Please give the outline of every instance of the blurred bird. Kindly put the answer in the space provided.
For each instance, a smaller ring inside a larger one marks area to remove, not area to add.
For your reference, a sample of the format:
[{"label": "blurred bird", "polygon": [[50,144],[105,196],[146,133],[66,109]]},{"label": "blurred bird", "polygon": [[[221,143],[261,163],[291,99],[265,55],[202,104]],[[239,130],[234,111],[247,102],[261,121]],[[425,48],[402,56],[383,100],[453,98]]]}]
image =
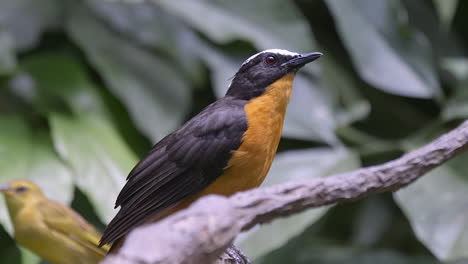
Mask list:
[{"label": "blurred bird", "polygon": [[277,49],[259,52],[246,60],[235,75],[225,96],[210,105],[174,132],[168,135],[154,146],[147,156],[140,161],[130,173],[127,180],[116,201],[116,208],[120,206],[120,210],[104,231],[101,244],[113,243],[113,249],[119,247],[125,235],[135,227],[148,222],[157,220],[187,206],[200,196],[208,194],[217,194],[229,196],[237,192],[257,187],[262,183],[270,167],[277,150],[282,131],[286,108],[290,98],[295,74],[301,67],[323,55],[317,52],[303,54]]},{"label": "blurred bird", "polygon": [[97,247],[101,235],[87,222],[78,214],[70,208],[51,200],[46,197],[38,186],[31,182],[26,180],[15,180],[4,185],[0,185],[0,190],[5,196],[10,217],[14,227],[14,234],[15,238],[18,243],[34,252],[42,258],[54,264],[91,264],[98,263],[104,257],[108,249],[108,245],[101,248]]}]

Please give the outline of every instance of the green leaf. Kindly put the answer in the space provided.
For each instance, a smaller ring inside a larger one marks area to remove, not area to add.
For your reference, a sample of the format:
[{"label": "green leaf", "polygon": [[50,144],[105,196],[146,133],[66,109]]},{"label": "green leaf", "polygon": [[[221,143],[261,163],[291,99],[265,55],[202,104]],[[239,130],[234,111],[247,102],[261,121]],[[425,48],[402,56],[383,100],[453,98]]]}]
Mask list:
[{"label": "green leaf", "polygon": [[464,258],[468,258],[468,195],[468,167],[466,161],[468,157],[468,153],[465,153],[444,165],[435,169],[419,180],[408,187],[400,190],[394,194],[395,199],[410,221],[414,231],[419,240],[427,246],[435,256],[444,261]]},{"label": "green leaf", "polygon": [[461,57],[451,57],[442,59],[442,63],[441,67],[445,70],[452,74],[455,79],[459,81],[463,80],[468,78],[468,58],[459,56]]},{"label": "green leaf", "polygon": [[450,27],[452,23],[451,21],[447,24],[438,17],[441,17],[437,13],[438,8],[430,3],[435,1],[449,5],[452,5],[454,1],[452,0],[415,1],[401,0],[407,11],[408,22],[419,30],[430,40],[433,51],[432,56],[436,57],[438,60],[443,59],[448,56],[458,56],[465,53],[464,50],[464,45],[459,38],[460,34],[455,30],[451,30]]},{"label": "green leaf", "polygon": [[187,76],[196,83],[200,83],[203,76],[203,69],[199,63],[197,49],[193,49],[192,42],[196,37],[194,32],[182,21],[171,15],[149,1],[135,2],[130,3],[118,1],[87,1],[86,4],[92,9],[94,14],[100,19],[106,22],[112,30],[118,32],[135,43],[143,47],[154,49],[168,57],[173,61],[177,62],[175,66],[179,68],[179,78],[184,78]]},{"label": "green leaf", "polygon": [[[7,263],[19,263],[21,258],[21,254],[20,250],[13,239],[10,236],[3,227],[3,226],[0,225],[0,253],[2,257],[2,262]],[[2,205],[2,207],[0,207],[1,209],[3,207],[4,201],[1,201]]]},{"label": "green leaf", "polygon": [[103,220],[107,222],[115,215],[114,204],[115,198],[123,186],[127,175],[130,170],[136,163],[136,158],[126,145],[113,126],[107,120],[91,115],[82,115],[78,117],[69,117],[59,114],[51,114],[49,118],[54,145],[61,158],[67,162],[72,169],[75,181],[77,185],[87,196],[95,207],[98,214]]},{"label": "green leaf", "polygon": [[[69,169],[63,164],[54,151],[51,141],[43,131],[34,130],[30,129],[25,121],[17,116],[0,116],[0,182],[3,183],[13,179],[28,179],[38,184],[49,198],[67,204],[71,202],[73,191],[72,175]],[[2,206],[0,212],[0,221],[7,231],[12,232],[12,227],[5,207]],[[3,196],[0,199],[0,204],[4,205]]]},{"label": "green leaf", "polygon": [[368,249],[353,247],[349,247],[329,245],[324,245],[323,241],[316,241],[314,246],[304,245],[299,249],[293,250],[292,253],[286,252],[282,252],[282,254],[273,254],[272,255],[255,262],[259,264],[280,264],[284,263],[305,264],[344,264],[373,264],[377,263],[382,264],[437,264],[439,262],[429,257],[423,256],[408,256],[392,250],[386,249]]},{"label": "green leaf", "polygon": [[177,70],[162,58],[145,49],[134,45],[126,39],[120,37],[101,23],[85,8],[77,5],[66,26],[68,32],[72,38],[83,50],[86,54],[88,59],[102,76],[108,87],[125,105],[138,128],[149,138],[155,142],[176,128],[182,121],[189,109],[190,103],[190,87],[180,76]]},{"label": "green leaf", "polygon": [[43,0],[39,1],[31,0],[2,0],[0,3],[0,31],[4,30],[12,35],[13,47],[17,50],[25,50],[34,47],[38,42],[43,32],[48,29],[58,25],[60,14],[60,0]]},{"label": "green leaf", "polygon": [[[309,179],[321,177],[351,170],[359,167],[360,163],[358,157],[353,153],[341,148],[333,149],[327,148],[319,149],[301,150],[291,151],[279,153],[274,161],[270,172],[264,184],[266,186],[294,180]],[[280,247],[293,237],[301,233],[307,227],[313,223],[325,213],[329,207],[320,207],[322,208],[311,209],[304,212],[287,218],[275,220],[274,222],[260,227],[240,236],[237,243],[250,258],[254,259]]]},{"label": "green leaf", "polygon": [[323,87],[318,85],[317,81],[299,74],[295,78],[294,83],[294,87],[289,105],[286,114],[284,125],[283,136],[298,139],[320,141],[325,142],[331,145],[338,145],[340,144],[335,135],[334,131],[337,125],[337,120],[333,112],[334,111],[330,93]]},{"label": "green leaf", "polygon": [[406,13],[400,1],[370,0],[342,1],[338,0],[331,0],[326,2],[334,18],[339,33],[360,76],[373,86],[386,92],[403,96],[421,98],[428,98],[440,96],[440,87],[431,57],[431,49],[428,42],[421,33],[412,28],[404,18]]},{"label": "green leaf", "polygon": [[458,4],[458,0],[433,0],[435,6],[441,21],[441,24],[445,27],[449,27],[455,15],[457,8]]},{"label": "green leaf", "polygon": [[13,45],[13,41],[12,37],[10,33],[0,29],[0,76],[12,73],[16,67],[16,62],[15,51]]},{"label": "green leaf", "polygon": [[453,57],[451,58],[447,58],[442,61],[442,67],[452,75],[454,80],[452,84],[452,88],[454,91],[448,99],[442,111],[441,115],[443,119],[447,121],[455,119],[462,119],[468,117],[468,91],[467,87],[468,83],[468,59],[464,57]]},{"label": "green leaf", "polygon": [[[182,0],[177,2],[169,0],[156,0],[155,3],[176,16],[181,18],[197,31],[201,32],[215,42],[225,44],[237,40],[244,40],[252,42],[256,49],[261,50],[279,48],[300,52],[309,52],[314,50],[315,43],[311,29],[302,14],[292,2],[277,0],[261,0],[255,2],[255,8],[253,8],[250,0],[239,1],[206,0],[198,1]],[[229,56],[225,54],[220,55],[216,58],[212,58],[205,51],[200,51],[200,58],[209,64],[211,69],[219,76],[214,76],[216,84],[215,91],[219,98],[224,95],[224,91],[228,88],[228,81],[237,71],[241,64],[237,57],[234,62],[220,63],[212,62]],[[310,131],[300,130],[296,127],[290,135],[302,138],[314,138],[318,135],[309,136]],[[307,66],[304,70],[318,76],[318,63]],[[223,64],[224,68],[216,68],[215,64]],[[285,134],[289,133],[289,124],[285,129]],[[311,90],[316,89],[312,83]],[[328,140],[332,137],[327,135]],[[246,60],[247,56],[241,59]]]},{"label": "green leaf", "polygon": [[445,106],[441,114],[442,118],[447,121],[450,120],[468,118],[468,91],[467,87],[468,83],[468,78],[462,81],[461,81],[456,85],[456,89],[454,94],[450,97]]},{"label": "green leaf", "polygon": [[21,256],[21,264],[37,264],[41,263],[41,258],[28,249],[21,247],[20,246]]},{"label": "green leaf", "polygon": [[41,259],[36,255],[30,251],[22,247],[17,245],[15,241],[11,238],[5,230],[4,231],[0,225],[0,251],[2,263],[28,264],[37,264],[41,262]]},{"label": "green leaf", "polygon": [[21,72],[15,76],[11,83],[13,91],[34,106],[36,109],[44,114],[51,112],[61,112],[69,110],[76,114],[86,113],[99,115],[103,117],[110,116],[102,101],[95,86],[88,77],[82,66],[74,57],[65,55],[56,55],[46,53],[42,54],[29,56],[22,61],[20,66]]},{"label": "green leaf", "polygon": [[153,1],[164,8],[169,12],[182,18],[193,27],[207,36],[217,42],[224,43],[240,39],[252,41],[257,49],[262,50],[270,48],[282,48],[300,52],[310,52],[315,45],[313,39],[310,29],[301,13],[292,2],[279,0],[264,0],[256,1],[254,9],[251,1],[246,0],[240,1],[204,0],[199,1],[183,0],[179,1],[163,0]]},{"label": "green leaf", "polygon": [[442,61],[442,67],[451,74],[454,78],[452,85],[453,92],[446,102],[441,114],[443,120],[448,121],[456,119],[463,119],[468,117],[468,88],[467,90],[468,82],[468,59],[465,57],[454,57],[450,58],[447,58]]},{"label": "green leaf", "polygon": [[370,113],[370,106],[369,102],[365,100],[359,91],[360,88],[352,77],[350,72],[340,63],[336,59],[332,54],[328,54],[319,59],[323,67],[323,87],[320,88],[329,91],[330,102],[333,106],[335,115],[334,114],[335,121],[338,126],[343,126],[348,125],[358,120],[365,118]]}]

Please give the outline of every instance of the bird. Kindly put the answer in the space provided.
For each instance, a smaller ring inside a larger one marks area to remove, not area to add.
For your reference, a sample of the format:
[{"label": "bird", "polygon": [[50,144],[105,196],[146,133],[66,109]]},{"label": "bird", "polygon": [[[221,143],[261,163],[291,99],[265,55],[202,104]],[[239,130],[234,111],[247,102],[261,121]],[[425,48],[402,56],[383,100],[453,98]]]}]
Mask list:
[{"label": "bird", "polygon": [[229,196],[237,192],[258,187],[263,181],[269,170],[279,144],[287,106],[290,99],[295,75],[300,68],[322,56],[321,52],[298,53],[280,49],[268,49],[255,54],[244,61],[232,79],[225,96],[212,103],[180,127],[155,144],[149,152],[130,172],[125,183],[116,200],[115,208],[121,207],[104,231],[100,245],[112,244],[111,252],[120,248],[127,234],[135,227],[161,219],[189,205],[199,197],[209,194]]},{"label": "bird", "polygon": [[31,181],[25,180],[14,180],[0,186],[0,191],[4,194],[10,218],[14,228],[14,237],[17,242],[24,247],[29,249],[45,260],[53,264],[96,264],[104,258],[109,248],[107,245],[100,248],[98,246],[101,234],[83,218],[71,208],[47,198],[39,187]]}]

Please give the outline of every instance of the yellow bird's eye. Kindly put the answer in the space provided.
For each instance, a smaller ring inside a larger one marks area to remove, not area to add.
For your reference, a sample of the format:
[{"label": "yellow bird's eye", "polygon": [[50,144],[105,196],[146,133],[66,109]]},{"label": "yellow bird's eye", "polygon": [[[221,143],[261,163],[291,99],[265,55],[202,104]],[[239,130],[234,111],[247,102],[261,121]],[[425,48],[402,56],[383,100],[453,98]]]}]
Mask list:
[{"label": "yellow bird's eye", "polygon": [[20,186],[16,188],[15,191],[15,192],[20,193],[26,191],[28,188],[24,186]]}]

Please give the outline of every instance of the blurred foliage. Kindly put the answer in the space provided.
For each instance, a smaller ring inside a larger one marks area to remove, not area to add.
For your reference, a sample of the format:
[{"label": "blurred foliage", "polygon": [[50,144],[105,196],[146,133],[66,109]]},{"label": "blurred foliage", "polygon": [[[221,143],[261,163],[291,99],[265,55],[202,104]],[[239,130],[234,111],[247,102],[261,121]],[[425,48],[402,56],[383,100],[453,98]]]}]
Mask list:
[{"label": "blurred foliage", "polygon": [[[321,51],[326,55],[305,69],[297,76],[279,153],[265,185],[300,179],[319,177],[385,162],[421,145],[452,128],[468,116],[468,2],[453,0],[290,0],[229,1],[225,0],[126,0],[91,0],[71,1],[49,0],[0,0],[0,183],[17,178],[28,178],[42,186],[49,197],[71,205],[100,229],[114,215],[113,204],[129,170],[150,146],[225,92],[233,75],[243,60],[257,51],[269,48],[281,48],[300,52]],[[463,155],[394,195],[384,194],[345,204],[315,209],[256,229],[240,237],[238,243],[256,263],[425,263],[463,263],[468,256],[468,168]],[[0,203],[0,258],[2,263],[39,263],[37,257],[17,246],[11,238],[11,228],[2,199]]]}]

